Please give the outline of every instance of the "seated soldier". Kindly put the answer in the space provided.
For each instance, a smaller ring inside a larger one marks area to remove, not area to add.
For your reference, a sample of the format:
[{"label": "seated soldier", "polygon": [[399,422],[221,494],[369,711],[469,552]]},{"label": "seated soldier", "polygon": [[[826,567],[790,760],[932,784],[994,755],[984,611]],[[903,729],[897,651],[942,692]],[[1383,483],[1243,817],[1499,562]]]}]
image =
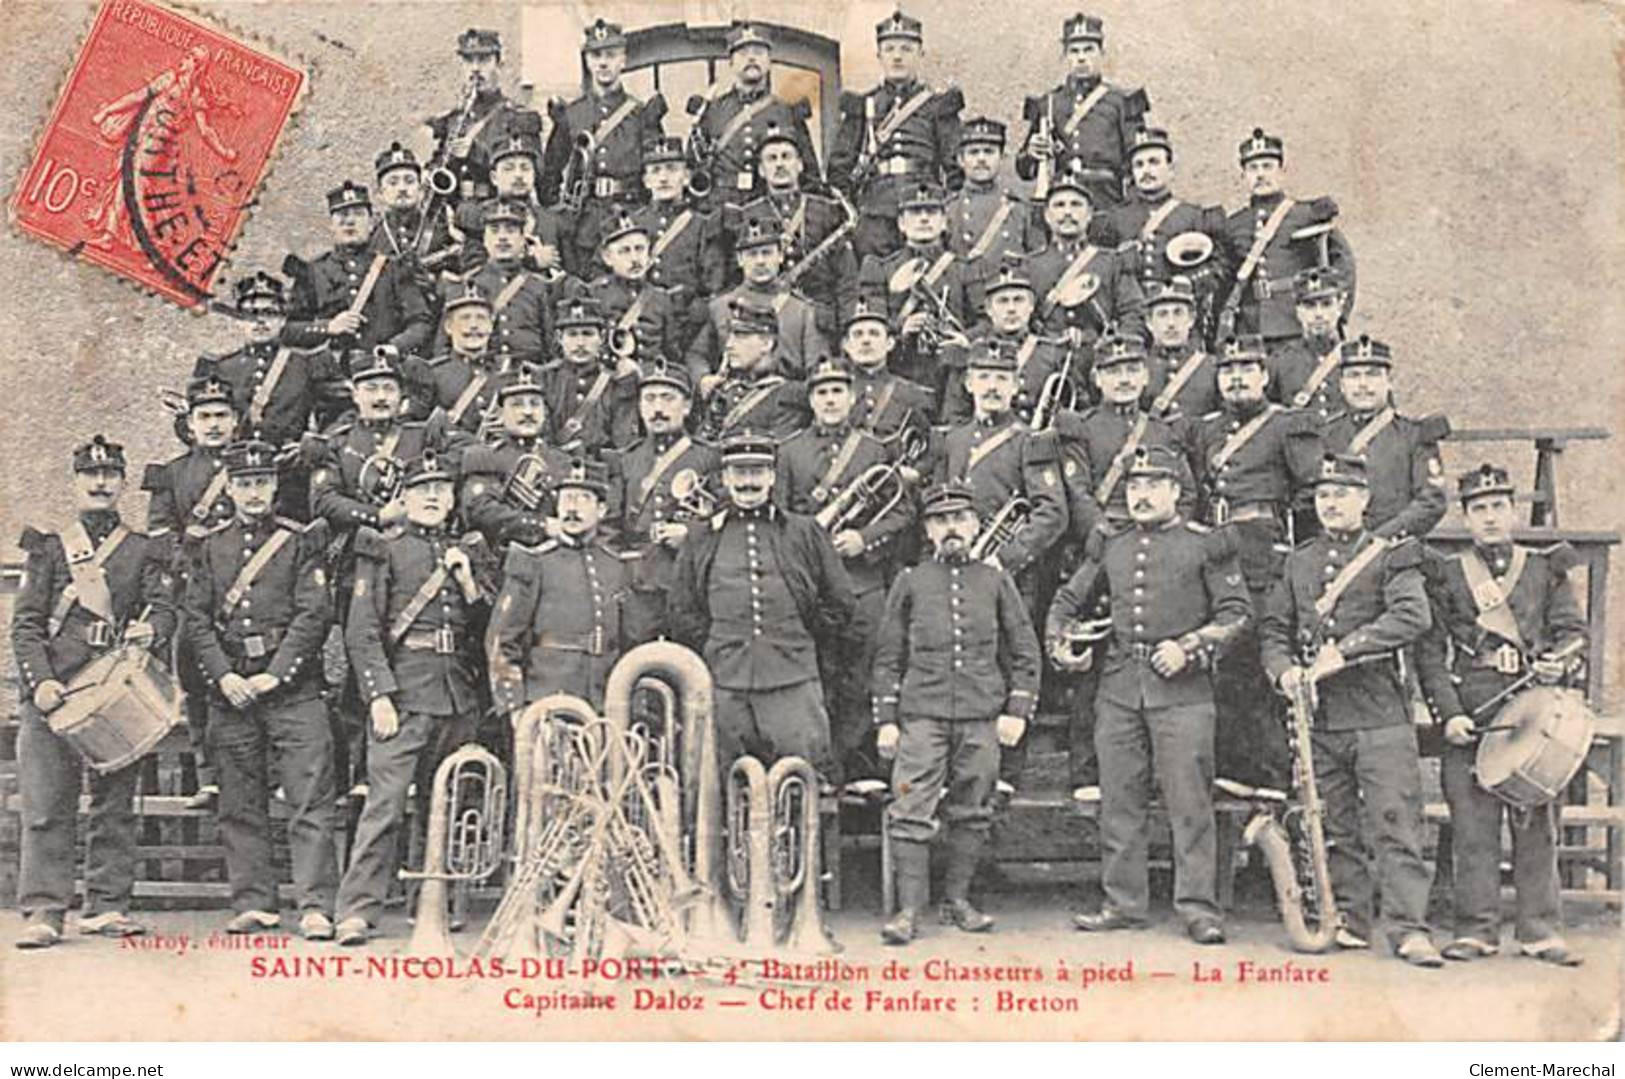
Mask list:
[{"label": "seated soldier", "polygon": [[776,220],[746,218],[733,236],[734,256],[745,278],[739,285],[713,298],[707,306],[707,320],[687,352],[688,369],[697,381],[717,369],[734,305],[742,302],[766,309],[775,314],[777,343],[775,356],[780,372],[799,379],[828,350],[817,324],[816,312],[808,299],[790,289],[781,279],[785,258],[780,227]]},{"label": "seated soldier", "polygon": [[512,542],[537,544],[557,529],[553,518],[554,484],[565,471],[570,459],[542,439],[548,413],[543,386],[528,372],[521,372],[498,392],[496,402],[500,425],[495,441],[468,448],[461,461],[463,522],[484,534],[493,549],[502,549]]}]

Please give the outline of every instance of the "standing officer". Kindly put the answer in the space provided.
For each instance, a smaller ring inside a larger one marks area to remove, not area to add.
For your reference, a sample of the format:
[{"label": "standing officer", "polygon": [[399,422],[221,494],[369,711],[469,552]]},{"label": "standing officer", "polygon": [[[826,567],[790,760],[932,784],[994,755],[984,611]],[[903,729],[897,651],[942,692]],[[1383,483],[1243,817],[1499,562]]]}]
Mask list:
[{"label": "standing officer", "polygon": [[862,214],[853,242],[859,261],[892,253],[903,241],[897,230],[899,195],[922,184],[955,186],[963,93],[953,86],[938,90],[919,80],[918,71],[924,48],[922,22],[898,10],[876,25],[877,54],[883,74],[882,83],[864,94],[843,91],[839,104],[841,119],[829,160],[828,182],[845,192]]},{"label": "standing officer", "polygon": [[927,437],[937,411],[931,391],[891,371],[887,363],[895,342],[884,306],[873,304],[866,298],[860,298],[849,311],[841,341],[842,353],[853,375],[854,403],[851,422],[883,441],[890,442],[907,426],[922,438]]},{"label": "standing officer", "polygon": [[921,509],[933,557],[901,571],[887,595],[874,666],[874,718],[881,755],[895,758],[892,775],[893,799],[886,811],[896,870],[898,914],[881,929],[884,942],[898,946],[914,940],[920,911],[929,901],[930,842],[942,825],[947,825],[944,917],[968,933],[991,930],[993,919],[970,904],[969,889],[992,822],[991,798],[999,767],[1000,746],[1016,745],[1035,709],[1042,660],[1029,612],[1008,573],[969,558],[969,547],[978,530],[974,493],[961,483],[949,482],[929,489]]},{"label": "standing officer", "polygon": [[1102,78],[1104,43],[1103,20],[1093,16],[1078,13],[1063,21],[1061,43],[1069,69],[1065,82],[1041,96],[1025,98],[1023,112],[1029,131],[1016,161],[1017,174],[1024,180],[1036,179],[1042,159],[1050,157],[1053,173],[1076,170],[1092,204],[1103,209],[1123,202],[1123,172],[1132,144],[1132,135],[1151,106],[1144,89],[1127,90],[1109,85]]},{"label": "standing officer", "polygon": [[586,92],[567,104],[556,98],[548,105],[553,124],[543,156],[541,190],[544,204],[559,204],[575,218],[578,269],[587,278],[605,238],[601,234],[602,225],[620,214],[617,208],[642,201],[643,147],[660,137],[667,104],[658,92],[644,103],[628,93],[621,82],[627,59],[625,34],[620,26],[599,18],[585,28],[581,52],[588,75]]},{"label": "standing officer", "polygon": [[608,675],[619,655],[636,642],[624,635],[622,613],[631,575],[623,557],[605,543],[599,531],[609,489],[603,466],[577,459],[557,481],[559,531],[539,546],[511,545],[503,571],[503,583],[486,637],[494,704],[499,714],[512,716],[534,700],[557,692],[579,697],[601,712]]},{"label": "standing officer", "polygon": [[971,285],[969,308],[979,316],[983,311],[984,301],[978,283],[993,276],[1007,253],[1027,254],[1043,248],[1045,238],[1040,220],[1027,200],[997,184],[1006,145],[1006,128],[1003,123],[983,116],[964,122],[958,156],[964,176],[964,186],[947,200],[947,246],[960,257]]},{"label": "standing officer", "polygon": [[1585,644],[1585,623],[1569,574],[1579,560],[1565,543],[1538,550],[1512,542],[1515,490],[1506,469],[1487,463],[1459,477],[1458,492],[1473,545],[1456,556],[1430,552],[1425,564],[1434,626],[1417,645],[1419,676],[1432,711],[1444,724],[1442,782],[1453,831],[1454,875],[1454,938],[1442,951],[1447,959],[1470,960],[1496,954],[1500,944],[1501,839],[1503,815],[1510,819],[1517,907],[1515,933],[1521,953],[1562,966],[1578,966],[1583,960],[1563,940],[1556,853],[1559,800],[1530,810],[1512,810],[1478,783],[1473,773],[1479,730],[1494,721],[1496,699],[1528,669],[1542,685],[1561,685],[1570,673],[1570,662],[1562,658]]},{"label": "standing officer", "polygon": [[1239,161],[1251,197],[1248,205],[1230,214],[1225,223],[1224,258],[1236,270],[1218,319],[1221,337],[1235,332],[1260,334],[1271,349],[1300,333],[1293,307],[1295,276],[1305,269],[1330,266],[1338,270],[1347,282],[1351,311],[1355,274],[1353,250],[1334,226],[1338,205],[1328,196],[1298,202],[1283,193],[1284,142],[1256,127],[1251,136],[1240,144]]},{"label": "standing officer", "polygon": [[1150,412],[1155,416],[1165,418],[1178,414],[1194,419],[1220,408],[1216,362],[1204,349],[1200,339],[1193,339],[1197,320],[1197,294],[1191,279],[1181,273],[1165,280],[1148,281],[1145,286],[1146,320],[1152,343],[1147,356],[1148,378],[1143,397]]},{"label": "standing officer", "polygon": [[747,304],[772,311],[777,319],[775,362],[782,373],[800,379],[829,349],[818,326],[817,315],[812,302],[792,289],[782,278],[785,254],[777,220],[770,218],[744,218],[733,238],[734,255],[744,278],[740,284],[712,298],[707,305],[707,319],[687,353],[691,375],[700,380],[717,370],[735,306]]},{"label": "standing officer", "polygon": [[345,631],[346,647],[369,713],[367,767],[368,793],[356,830],[349,864],[338,889],[336,935],[341,945],[364,944],[376,925],[397,866],[400,830],[411,785],[428,794],[440,759],[474,737],[480,708],[478,668],[471,639],[492,593],[489,557],[477,533],[457,541],[447,529],[455,502],[454,476],[431,451],[408,463],[403,482],[404,522],[382,532],[363,526],[355,536],[356,574]]},{"label": "standing officer", "polygon": [[1270,373],[1269,398],[1290,408],[1311,410],[1323,424],[1344,408],[1338,377],[1343,322],[1348,308],[1348,292],[1341,273],[1332,267],[1314,267],[1300,272],[1295,280],[1295,316],[1300,329],[1298,336],[1274,342],[1266,362]]},{"label": "standing officer", "polygon": [[584,298],[567,298],[559,300],[554,317],[560,358],[542,368],[536,376],[548,398],[547,412],[552,422],[549,441],[558,446],[577,450],[595,458],[605,448],[626,446],[637,437],[637,395],[639,367],[630,350],[636,345],[634,334],[620,334],[615,344],[620,354],[606,348],[603,314],[594,301]]},{"label": "standing officer", "polygon": [[442,278],[443,311],[452,299],[476,290],[484,297],[492,323],[490,347],[504,366],[513,363],[541,364],[551,357],[552,336],[551,315],[560,288],[551,278],[549,271],[532,269],[527,263],[526,208],[522,203],[500,199],[483,208],[482,221],[487,260],[476,269],[458,276],[445,274]]},{"label": "standing officer", "polygon": [[1379,537],[1425,536],[1444,518],[1447,499],[1438,443],[1449,431],[1449,421],[1437,413],[1416,420],[1398,414],[1393,407],[1391,384],[1392,354],[1388,345],[1364,335],[1341,345],[1340,390],[1348,411],[1334,417],[1325,425],[1324,442],[1328,452],[1365,457],[1370,494],[1364,525]]},{"label": "standing officer", "polygon": [[643,148],[643,182],[650,195],[648,203],[633,210],[631,218],[651,236],[649,282],[669,292],[678,313],[680,347],[686,349],[703,324],[707,300],[723,291],[726,275],[725,246],[720,214],[707,211],[692,193],[692,177],[685,147],[678,137],[660,137]]},{"label": "standing officer", "polygon": [[1058,174],[1044,205],[1044,218],[1050,236],[1049,245],[1029,258],[1028,268],[1038,300],[1036,320],[1041,330],[1053,336],[1065,334],[1079,347],[1089,349],[1110,324],[1123,336],[1140,336],[1143,331],[1143,295],[1132,259],[1087,240],[1093,212],[1089,185],[1082,171],[1072,169]]},{"label": "standing officer", "polygon": [[[59,534],[25,529],[18,545],[26,552],[25,574],[12,614],[11,637],[22,696],[18,737],[18,768],[22,818],[18,905],[27,922],[15,945],[29,950],[59,943],[78,865],[74,847],[84,761],[72,744],[51,729],[47,716],[63,704],[70,679],[92,661],[128,642],[163,656],[176,623],[170,574],[171,538],[138,533],[122,523],[116,506],[126,477],[123,448],[98,435],[75,450],[72,458],[76,515]],[[143,934],[147,929],[126,914],[134,883],[137,833],[133,802],[140,769],[130,766],[108,773],[92,773],[86,844],[85,903],[78,925],[81,933],[120,937]]]},{"label": "standing officer", "polygon": [[514,542],[535,545],[557,530],[552,526],[555,486],[568,469],[570,459],[543,438],[549,413],[545,387],[528,371],[519,371],[497,391],[495,402],[501,428],[494,439],[467,447],[462,457],[460,471],[462,480],[461,503],[464,523],[482,533],[494,549],[500,550]]},{"label": "standing officer", "polygon": [[1340,948],[1367,948],[1373,926],[1373,855],[1390,945],[1402,960],[1424,968],[1444,965],[1429,937],[1425,916],[1431,876],[1421,854],[1421,785],[1417,742],[1397,653],[1430,629],[1431,617],[1421,566],[1422,548],[1416,539],[1389,541],[1372,535],[1361,526],[1370,492],[1363,460],[1350,457],[1326,457],[1315,490],[1315,507],[1324,532],[1288,555],[1284,573],[1269,593],[1260,631],[1264,668],[1283,694],[1312,679],[1318,704],[1311,739],[1315,779],[1322,799],[1330,867],[1341,923],[1336,938]]},{"label": "standing officer", "polygon": [[506,98],[500,87],[502,52],[500,36],[495,30],[470,28],[457,37],[456,47],[464,77],[463,94],[457,107],[426,121],[435,150],[429,161],[430,172],[443,168],[453,174],[453,202],[484,199],[491,195],[492,150],[518,134],[540,139],[541,115]]},{"label": "standing officer", "polygon": [[1182,462],[1169,448],[1154,446],[1138,449],[1128,467],[1126,503],[1132,525],[1104,523],[1090,535],[1083,564],[1057,594],[1046,618],[1045,634],[1053,660],[1063,668],[1092,664],[1093,652],[1076,653],[1068,632],[1094,613],[1093,598],[1098,588],[1110,593],[1111,629],[1095,700],[1095,739],[1100,760],[1102,876],[1105,904],[1098,913],[1076,915],[1078,929],[1100,931],[1143,927],[1148,914],[1148,809],[1153,771],[1172,826],[1175,881],[1174,905],[1194,942],[1217,945],[1225,940],[1217,898],[1217,841],[1212,800],[1216,718],[1211,673],[1215,659],[1237,636],[1253,613],[1231,535],[1182,519],[1177,509]]},{"label": "standing officer", "polygon": [[728,439],[722,446],[722,481],[729,503],[698,528],[679,551],[668,611],[670,635],[700,653],[715,678],[715,723],[720,761],[729,762],[748,753],[768,764],[791,754],[806,759],[826,781],[839,774],[819,674],[818,651],[837,647],[847,636],[854,606],[852,584],[827,534],[809,517],[787,513],[772,501],[776,448],[772,439],[746,430]]},{"label": "standing officer", "polygon": [[271,788],[281,785],[291,813],[287,829],[301,933],[311,941],[333,938],[330,915],[338,874],[334,834],[334,745],[321,695],[324,674],[320,650],[332,620],[332,599],[323,565],[327,530],[323,520],[307,525],[271,515],[277,480],[274,446],[258,441],[236,442],[225,452],[230,494],[238,515],[201,541],[187,585],[184,623],[198,667],[211,685],[208,737],[221,784],[218,820],[235,914],[226,927],[229,933],[256,933],[281,924],[267,808]]}]

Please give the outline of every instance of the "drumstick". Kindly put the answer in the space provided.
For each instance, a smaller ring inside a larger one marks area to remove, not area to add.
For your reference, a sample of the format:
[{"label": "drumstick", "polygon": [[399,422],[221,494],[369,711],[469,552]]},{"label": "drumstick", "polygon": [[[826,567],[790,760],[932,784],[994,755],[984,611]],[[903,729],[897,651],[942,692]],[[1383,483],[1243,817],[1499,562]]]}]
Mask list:
[{"label": "drumstick", "polygon": [[[1481,704],[1470,713],[1470,717],[1476,717],[1508,697],[1524,688],[1536,678],[1535,674],[1531,671],[1505,688],[1489,699]],[[1586,641],[1584,637],[1576,637],[1555,652],[1550,653],[1548,658],[1552,660],[1565,660],[1585,648]],[[1503,728],[1484,728],[1480,733],[1490,730]]]}]

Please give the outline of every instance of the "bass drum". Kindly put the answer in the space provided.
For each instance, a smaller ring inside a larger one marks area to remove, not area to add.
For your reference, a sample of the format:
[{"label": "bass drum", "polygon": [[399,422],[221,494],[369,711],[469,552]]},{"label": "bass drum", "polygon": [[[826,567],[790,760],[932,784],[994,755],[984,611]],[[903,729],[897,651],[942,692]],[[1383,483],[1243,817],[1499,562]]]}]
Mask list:
[{"label": "bass drum", "polygon": [[131,647],[110,652],[89,663],[67,684],[64,702],[46,718],[50,729],[70,742],[98,774],[106,774],[128,766],[149,753],[173,727],[182,722],[182,694],[170,673],[143,648]]},{"label": "bass drum", "polygon": [[1596,720],[1579,690],[1537,686],[1519,693],[1502,707],[1490,729],[1480,740],[1476,758],[1476,773],[1480,786],[1515,807],[1532,809],[1556,799],[1583,765],[1593,737]]}]

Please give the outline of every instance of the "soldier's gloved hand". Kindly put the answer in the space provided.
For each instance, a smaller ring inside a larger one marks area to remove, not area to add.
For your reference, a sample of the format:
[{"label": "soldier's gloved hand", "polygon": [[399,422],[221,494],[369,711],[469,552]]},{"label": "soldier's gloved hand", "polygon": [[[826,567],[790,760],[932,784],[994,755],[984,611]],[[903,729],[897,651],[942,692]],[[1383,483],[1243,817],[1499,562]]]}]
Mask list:
[{"label": "soldier's gloved hand", "polygon": [[1447,742],[1456,746],[1463,747],[1471,745],[1473,741],[1474,724],[1472,719],[1465,715],[1458,715],[1450,717],[1446,722],[1444,729],[1444,737]]},{"label": "soldier's gloved hand", "polygon": [[358,333],[365,321],[365,316],[357,312],[346,310],[329,319],[324,331],[330,336],[340,336]]},{"label": "soldier's gloved hand", "polygon": [[613,377],[618,380],[637,377],[642,372],[636,360],[631,357],[622,357],[617,360],[613,373]]},{"label": "soldier's gloved hand", "polygon": [[837,553],[843,558],[852,558],[862,553],[865,545],[861,534],[855,530],[847,529],[837,534],[833,539],[833,545]]},{"label": "soldier's gloved hand", "polygon": [[1184,650],[1176,641],[1169,639],[1159,643],[1153,651],[1150,662],[1155,672],[1165,678],[1170,678],[1181,672],[1188,664],[1188,657]]},{"label": "soldier's gloved hand", "polygon": [[928,324],[930,319],[930,313],[923,311],[914,311],[905,318],[901,325],[901,336],[918,336]]},{"label": "soldier's gloved hand", "polygon": [[42,713],[52,712],[62,704],[66,688],[63,683],[54,679],[49,679],[37,685],[32,698],[34,706]]},{"label": "soldier's gloved hand", "polygon": [[155,629],[150,623],[142,621],[130,623],[125,630],[123,638],[125,643],[144,648],[149,647],[156,637]]},{"label": "soldier's gloved hand", "polygon": [[1048,135],[1036,133],[1028,140],[1028,149],[1030,154],[1035,157],[1041,157],[1053,155],[1055,151],[1056,145],[1054,138]]},{"label": "soldier's gloved hand", "polygon": [[448,547],[442,557],[442,564],[459,583],[472,582],[472,568],[468,557],[465,551],[458,547]]},{"label": "soldier's gloved hand", "polygon": [[1027,721],[1022,718],[1008,714],[1000,714],[996,720],[996,733],[999,744],[1005,748],[1013,747],[1019,743],[1027,726]]},{"label": "soldier's gloved hand", "polygon": [[281,683],[278,677],[268,672],[262,672],[251,676],[247,680],[248,686],[256,699],[264,696],[274,691]]},{"label": "soldier's gloved hand", "polygon": [[386,741],[392,738],[398,733],[400,726],[398,713],[390,697],[380,696],[372,700],[369,707],[372,733],[378,741]]},{"label": "soldier's gloved hand", "polygon": [[1561,660],[1552,657],[1548,654],[1544,654],[1531,661],[1531,670],[1537,682],[1543,685],[1553,685],[1561,682],[1566,673],[1565,663]]},{"label": "soldier's gloved hand", "polygon": [[379,524],[384,527],[388,527],[398,523],[405,519],[406,512],[404,504],[401,500],[395,499],[388,503],[378,511]]},{"label": "soldier's gloved hand", "polygon": [[255,695],[247,679],[234,672],[229,672],[220,678],[218,683],[219,689],[233,707],[244,708],[255,702]]},{"label": "soldier's gloved hand", "polygon": [[886,723],[879,727],[876,734],[876,744],[878,755],[884,759],[892,759],[896,754],[900,736],[900,729],[897,723]]}]

